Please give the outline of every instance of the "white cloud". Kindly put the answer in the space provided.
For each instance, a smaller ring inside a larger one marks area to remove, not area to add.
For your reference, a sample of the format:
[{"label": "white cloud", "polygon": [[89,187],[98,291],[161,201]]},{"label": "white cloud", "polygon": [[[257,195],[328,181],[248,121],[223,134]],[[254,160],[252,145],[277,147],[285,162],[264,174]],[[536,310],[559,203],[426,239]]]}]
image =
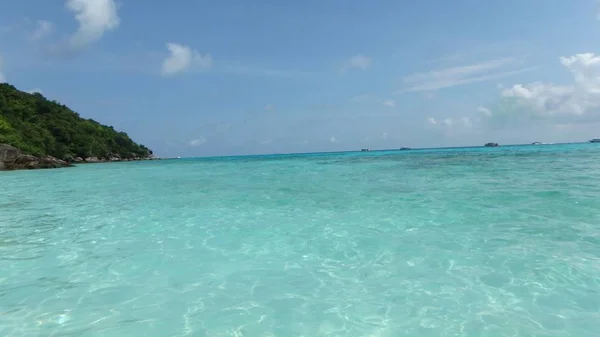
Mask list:
[{"label": "white cloud", "polygon": [[488,117],[492,116],[492,113],[490,109],[481,106],[477,108],[477,112],[482,114]]},{"label": "white cloud", "polygon": [[352,57],[349,61],[349,65],[353,67],[364,69],[368,68],[370,66],[371,62],[371,58],[363,55],[357,55]]},{"label": "white cloud", "polygon": [[363,94],[359,95],[352,97],[352,101],[357,102],[364,102],[370,99],[371,97],[371,95],[369,94]]},{"label": "white cloud", "polygon": [[392,108],[396,107],[396,101],[394,100],[385,100],[383,103],[384,105]]},{"label": "white cloud", "polygon": [[36,40],[40,40],[50,35],[54,30],[54,26],[51,22],[43,20],[39,20],[38,22],[37,20],[37,26],[35,30],[36,31],[33,31],[31,35],[31,39]]},{"label": "white cloud", "polygon": [[511,65],[519,64],[518,60],[511,58],[503,58],[469,65],[454,67],[423,73],[414,74],[403,78],[407,88],[398,91],[398,93],[407,92],[430,91],[478,82],[501,78],[534,69],[535,68],[524,68],[509,70],[501,70],[499,69]]},{"label": "white cloud", "polygon": [[275,107],[271,104],[267,104],[264,108],[265,111],[272,111],[274,108]]},{"label": "white cloud", "polygon": [[339,139],[338,141],[335,136],[331,136],[333,137],[330,137],[329,141],[332,143],[339,143]]},{"label": "white cloud", "polygon": [[162,63],[161,73],[166,76],[184,72],[195,66],[204,69],[211,68],[213,60],[210,54],[205,54],[203,55],[187,46],[175,43],[167,43],[167,47],[171,53]]},{"label": "white cloud", "polygon": [[381,139],[382,139],[384,140],[388,138],[388,134],[385,132],[384,131],[381,135]]},{"label": "white cloud", "polygon": [[447,118],[441,121],[441,122],[432,117],[425,119],[429,125],[440,127],[448,129],[453,128],[470,128],[474,125],[472,121],[469,117]]},{"label": "white cloud", "polygon": [[345,62],[341,70],[344,72],[349,70],[353,68],[358,69],[364,70],[368,68],[371,64],[372,60],[371,58],[361,54],[352,57]]},{"label": "white cloud", "polygon": [[292,69],[285,70],[277,69],[264,68],[259,66],[251,66],[234,63],[222,65],[214,70],[226,73],[239,74],[237,75],[256,76],[274,77],[283,78],[302,78],[311,77],[317,74],[316,73],[303,71],[302,70]]},{"label": "white cloud", "polygon": [[200,137],[200,138],[192,140],[189,143],[190,146],[194,146],[195,147],[200,146],[207,142],[207,141],[204,137]]},{"label": "white cloud", "polygon": [[592,53],[585,53],[567,57],[560,57],[561,64],[569,70],[573,76],[574,82],[567,85],[557,85],[552,83],[538,82],[526,84],[517,84],[502,91],[503,96],[515,99],[520,106],[526,108],[526,113],[539,117],[576,117],[591,114],[600,113],[600,57]]},{"label": "white cloud", "polygon": [[107,32],[115,29],[119,26],[120,22],[117,11],[117,5],[114,0],[67,0],[66,7],[75,14],[75,18],[79,23],[79,29],[71,36],[70,41],[71,46],[75,48],[82,48],[98,40]]},{"label": "white cloud", "polygon": [[263,140],[265,141],[261,141],[260,144],[263,145],[267,145],[273,142],[271,141],[273,140]]},{"label": "white cloud", "polygon": [[467,128],[470,128],[474,125],[469,117],[462,117],[460,118],[459,119],[459,124]]}]

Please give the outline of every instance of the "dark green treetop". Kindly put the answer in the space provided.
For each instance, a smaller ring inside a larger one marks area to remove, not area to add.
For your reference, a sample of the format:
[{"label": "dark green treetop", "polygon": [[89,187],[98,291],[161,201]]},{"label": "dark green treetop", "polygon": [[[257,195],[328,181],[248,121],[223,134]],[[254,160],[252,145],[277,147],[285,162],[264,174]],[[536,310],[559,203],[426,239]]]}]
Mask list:
[{"label": "dark green treetop", "polygon": [[66,159],[74,157],[97,157],[101,159],[108,159],[112,157],[118,157],[123,159],[142,158],[148,157],[153,153],[150,149],[131,140],[126,133],[117,131],[111,126],[105,126],[91,119],[84,119],[64,105],[47,99],[39,93],[30,94],[19,90],[7,83],[0,83],[0,143],[5,143],[19,148],[22,152],[36,156],[50,155],[62,159]]}]

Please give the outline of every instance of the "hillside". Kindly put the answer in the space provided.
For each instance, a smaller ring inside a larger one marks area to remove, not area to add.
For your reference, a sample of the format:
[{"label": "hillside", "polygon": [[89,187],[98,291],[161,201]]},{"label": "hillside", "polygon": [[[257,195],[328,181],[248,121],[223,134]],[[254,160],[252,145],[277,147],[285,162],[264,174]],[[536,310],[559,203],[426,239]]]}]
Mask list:
[{"label": "hillside", "polygon": [[122,159],[145,158],[149,157],[153,152],[146,147],[135,143],[126,133],[117,131],[110,126],[103,125],[91,119],[84,119],[64,105],[47,99],[39,93],[32,94],[18,90],[10,84],[0,83],[0,143],[5,143],[17,147],[24,153],[36,156],[51,156],[61,159],[96,157],[100,159],[109,159],[114,156]]}]

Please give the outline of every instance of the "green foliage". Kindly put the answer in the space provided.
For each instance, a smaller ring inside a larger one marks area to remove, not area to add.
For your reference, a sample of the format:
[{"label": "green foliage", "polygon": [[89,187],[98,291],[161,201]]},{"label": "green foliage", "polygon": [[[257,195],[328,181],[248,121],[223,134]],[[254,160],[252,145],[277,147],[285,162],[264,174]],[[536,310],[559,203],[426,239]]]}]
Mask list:
[{"label": "green foliage", "polygon": [[145,158],[152,154],[151,150],[132,141],[126,133],[116,131],[111,127],[103,125],[91,119],[83,119],[76,113],[55,101],[49,101],[38,93],[31,94],[20,91],[11,85],[5,83],[0,85],[0,143],[5,143],[16,147],[25,153],[37,156],[49,155],[62,159],[77,157],[97,157],[103,159],[108,159],[114,156],[126,159],[138,157]]}]

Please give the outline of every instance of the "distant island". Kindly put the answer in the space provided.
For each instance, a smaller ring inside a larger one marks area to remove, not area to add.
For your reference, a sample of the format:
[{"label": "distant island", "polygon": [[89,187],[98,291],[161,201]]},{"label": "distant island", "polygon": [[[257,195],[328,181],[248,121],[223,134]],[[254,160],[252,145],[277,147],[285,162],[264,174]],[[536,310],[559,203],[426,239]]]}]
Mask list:
[{"label": "distant island", "polygon": [[111,126],[103,125],[91,119],[84,119],[64,105],[47,99],[41,94],[24,92],[7,83],[0,83],[0,169],[19,169],[63,167],[76,163],[152,159],[156,158],[150,149],[131,140],[125,132],[119,132]]}]

